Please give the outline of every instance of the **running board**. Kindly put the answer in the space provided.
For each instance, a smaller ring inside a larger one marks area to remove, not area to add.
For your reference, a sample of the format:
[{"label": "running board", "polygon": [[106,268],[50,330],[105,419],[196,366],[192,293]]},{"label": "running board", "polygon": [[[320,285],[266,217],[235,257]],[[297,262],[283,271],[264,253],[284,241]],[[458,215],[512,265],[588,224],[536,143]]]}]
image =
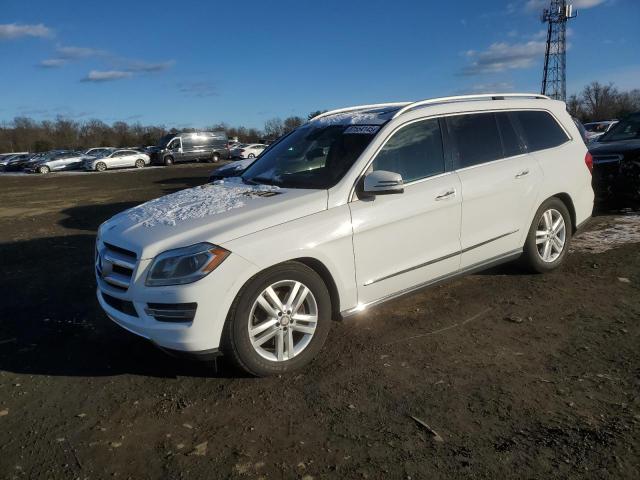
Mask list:
[{"label": "running board", "polygon": [[425,288],[437,285],[456,278],[488,269],[501,264],[517,259],[522,253],[524,249],[520,248],[507,253],[470,266],[466,268],[425,282],[389,295],[365,304],[360,304],[353,308],[341,312],[341,317],[346,318],[355,315],[367,309]]}]

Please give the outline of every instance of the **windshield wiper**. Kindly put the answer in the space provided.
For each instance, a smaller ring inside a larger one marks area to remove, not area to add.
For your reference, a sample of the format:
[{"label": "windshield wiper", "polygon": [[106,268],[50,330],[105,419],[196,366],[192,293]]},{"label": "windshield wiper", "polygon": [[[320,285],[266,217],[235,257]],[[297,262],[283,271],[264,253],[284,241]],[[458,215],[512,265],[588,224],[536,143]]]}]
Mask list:
[{"label": "windshield wiper", "polygon": [[[252,177],[254,178],[246,179],[248,182],[252,182],[255,185],[261,184],[268,185],[278,185],[278,184],[275,180],[271,178],[261,177]],[[243,176],[243,181],[245,180]]]}]

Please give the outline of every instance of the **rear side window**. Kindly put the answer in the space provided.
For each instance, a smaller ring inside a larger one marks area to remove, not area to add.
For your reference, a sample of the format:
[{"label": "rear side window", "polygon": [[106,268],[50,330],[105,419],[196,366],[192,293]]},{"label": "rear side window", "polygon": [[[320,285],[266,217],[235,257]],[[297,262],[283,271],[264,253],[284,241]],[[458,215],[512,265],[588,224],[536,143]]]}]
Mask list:
[{"label": "rear side window", "polygon": [[524,153],[525,150],[521,140],[514,127],[510,117],[511,113],[496,113],[496,118],[501,136],[503,147],[505,157],[510,157]]},{"label": "rear side window", "polygon": [[512,114],[518,119],[527,147],[528,151],[536,151],[556,147],[570,140],[567,135],[557,122],[548,112],[540,111],[519,111]]},{"label": "rear side window", "polygon": [[414,123],[397,131],[387,142],[376,157],[372,165],[373,170],[385,170],[401,174],[404,182],[409,182],[442,173],[445,171],[442,138],[438,119],[431,119]]},{"label": "rear side window", "polygon": [[463,168],[503,158],[502,145],[494,113],[481,113],[479,114],[459,115],[446,118],[448,130],[454,141],[457,149],[457,168]]}]

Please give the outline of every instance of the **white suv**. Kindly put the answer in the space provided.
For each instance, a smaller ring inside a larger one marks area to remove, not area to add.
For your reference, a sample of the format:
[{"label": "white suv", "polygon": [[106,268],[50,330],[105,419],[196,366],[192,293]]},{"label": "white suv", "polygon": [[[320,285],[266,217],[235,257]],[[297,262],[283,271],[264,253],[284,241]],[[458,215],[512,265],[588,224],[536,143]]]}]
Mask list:
[{"label": "white suv", "polygon": [[351,315],[382,302],[444,280],[518,258],[533,271],[545,272],[558,268],[566,255],[571,237],[591,215],[594,195],[591,186],[591,158],[564,104],[537,94],[497,94],[434,99],[417,102],[359,106],[321,114],[272,145],[241,177],[177,192],[120,213],[100,226],[96,247],[97,296],[104,311],[119,325],[172,353],[207,358],[223,352],[242,368],[257,376],[289,371],[308,363],[320,350],[328,334],[332,317]]}]

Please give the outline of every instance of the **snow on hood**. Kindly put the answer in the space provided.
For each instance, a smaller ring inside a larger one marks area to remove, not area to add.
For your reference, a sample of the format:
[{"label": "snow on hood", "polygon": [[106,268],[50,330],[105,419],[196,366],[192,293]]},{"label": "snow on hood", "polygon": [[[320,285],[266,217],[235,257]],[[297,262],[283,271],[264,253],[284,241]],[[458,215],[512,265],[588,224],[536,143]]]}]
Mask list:
[{"label": "snow on hood", "polygon": [[165,225],[174,226],[185,220],[201,218],[222,213],[227,211],[245,206],[246,199],[255,197],[265,193],[280,190],[277,186],[259,185],[255,186],[234,184],[227,183],[227,185],[221,188],[216,185],[209,184],[181,191],[155,199],[130,209],[126,213],[127,217],[134,222],[139,223],[147,227],[152,227],[158,225]]}]

